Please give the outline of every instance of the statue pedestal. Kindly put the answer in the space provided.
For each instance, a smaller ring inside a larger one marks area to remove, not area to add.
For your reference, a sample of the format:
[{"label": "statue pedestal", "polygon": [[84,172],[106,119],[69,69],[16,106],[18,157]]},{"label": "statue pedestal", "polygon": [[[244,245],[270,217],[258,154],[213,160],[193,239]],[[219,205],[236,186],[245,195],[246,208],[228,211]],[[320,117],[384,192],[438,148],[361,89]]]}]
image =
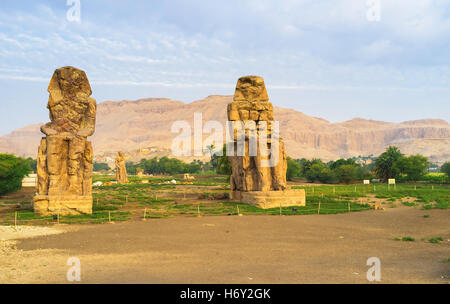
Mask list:
[{"label": "statue pedestal", "polygon": [[69,215],[92,214],[93,196],[62,195],[36,195],[33,200],[33,208],[35,213],[40,216],[46,216],[54,214],[65,215]]},{"label": "statue pedestal", "polygon": [[39,147],[37,164],[38,186],[38,193],[33,200],[33,204],[34,212],[38,215],[44,216],[53,214],[68,215],[91,214],[93,202],[92,195],[92,178],[93,156],[91,143],[84,138],[76,137],[70,137],[59,135],[52,135],[42,139]]},{"label": "statue pedestal", "polygon": [[279,207],[300,206],[306,206],[306,195],[304,189],[294,189],[296,190],[270,191],[250,191],[246,192],[240,191],[232,191],[230,196],[232,200],[236,200],[246,204],[265,209],[275,208]]}]

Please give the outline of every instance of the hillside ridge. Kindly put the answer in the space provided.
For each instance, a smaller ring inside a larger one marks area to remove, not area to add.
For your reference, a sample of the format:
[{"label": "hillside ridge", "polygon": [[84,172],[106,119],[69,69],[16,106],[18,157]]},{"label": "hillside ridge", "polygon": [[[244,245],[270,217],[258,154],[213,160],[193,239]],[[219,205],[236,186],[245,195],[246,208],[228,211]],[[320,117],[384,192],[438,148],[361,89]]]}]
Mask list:
[{"label": "hillside ridge", "polygon": [[[275,119],[280,121],[280,131],[285,141],[288,155],[297,158],[320,158],[327,160],[362,155],[377,155],[390,145],[395,144],[406,154],[422,153],[435,162],[450,161],[450,124],[444,120],[432,118],[408,121],[397,123],[366,119],[358,117],[344,122],[330,122],[322,118],[310,116],[296,110],[274,106]],[[92,139],[95,155],[99,160],[121,151],[128,152],[134,158],[170,155],[171,141],[178,135],[170,132],[173,121],[186,120],[193,126],[194,113],[202,113],[203,121],[214,120],[224,123],[226,119],[226,106],[234,98],[230,95],[212,95],[187,103],[167,98],[142,98],[135,100],[104,101],[98,103],[96,131]],[[38,123],[26,126],[0,137],[0,152],[35,157],[41,135]],[[137,151],[151,147],[153,151],[141,156]]]}]

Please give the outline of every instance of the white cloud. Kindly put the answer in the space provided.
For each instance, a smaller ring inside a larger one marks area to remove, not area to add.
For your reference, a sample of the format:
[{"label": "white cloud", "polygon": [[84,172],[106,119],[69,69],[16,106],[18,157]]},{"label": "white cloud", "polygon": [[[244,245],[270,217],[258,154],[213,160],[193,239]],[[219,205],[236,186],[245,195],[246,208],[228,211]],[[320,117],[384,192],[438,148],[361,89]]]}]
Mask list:
[{"label": "white cloud", "polygon": [[394,46],[390,40],[385,40],[377,40],[372,42],[367,45],[363,46],[360,51],[361,57],[366,60],[371,61],[379,59],[385,56],[394,56],[399,54],[402,50],[400,47]]},{"label": "white cloud", "polygon": [[165,62],[165,60],[161,60],[153,59],[147,57],[137,56],[131,56],[121,55],[119,56],[108,56],[109,59],[125,62],[142,63],[152,64],[157,63],[161,63]]},{"label": "white cloud", "polygon": [[8,74],[4,75],[0,74],[0,79],[9,80],[19,80],[37,82],[48,82],[49,80],[48,78],[40,77],[27,76],[15,75],[10,75]]},{"label": "white cloud", "polygon": [[[233,82],[241,74],[254,74],[269,75],[280,87],[319,88],[334,85],[342,87],[364,86],[409,87],[421,85],[447,86],[450,81],[443,71],[448,69],[450,59],[444,54],[443,39],[449,32],[448,6],[441,1],[382,1],[382,17],[379,23],[367,22],[365,1],[354,0],[330,1],[307,0],[274,2],[258,0],[216,4],[194,1],[190,3],[189,19],[179,11],[169,9],[182,4],[176,1],[168,7],[155,4],[145,20],[135,20],[139,27],[128,20],[116,20],[101,11],[93,13],[85,3],[81,25],[66,21],[64,12],[41,4],[33,13],[21,11],[1,12],[0,16],[6,20],[0,26],[0,56],[10,69],[20,70],[31,64],[35,70],[49,73],[55,68],[68,64],[88,69],[88,74],[105,83],[129,81],[141,84],[179,84],[181,80],[192,83],[204,83],[206,78],[211,83]],[[204,13],[214,9],[220,11],[220,16]],[[431,61],[434,69],[423,70]],[[40,77],[39,72],[33,75],[27,73],[26,77]],[[112,12],[117,18],[125,14]],[[159,14],[166,17],[159,19]]]},{"label": "white cloud", "polygon": [[95,85],[118,86],[134,86],[153,87],[157,86],[158,87],[181,88],[199,88],[203,87],[218,88],[233,88],[234,86],[229,84],[223,83],[184,83],[162,82],[149,82],[129,81],[125,80],[121,81],[102,81],[92,80],[91,83]]},{"label": "white cloud", "polygon": [[7,45],[20,48],[20,49],[24,49],[26,46],[25,44],[15,39],[11,38],[6,35],[2,33],[0,33],[0,41],[6,44]]}]

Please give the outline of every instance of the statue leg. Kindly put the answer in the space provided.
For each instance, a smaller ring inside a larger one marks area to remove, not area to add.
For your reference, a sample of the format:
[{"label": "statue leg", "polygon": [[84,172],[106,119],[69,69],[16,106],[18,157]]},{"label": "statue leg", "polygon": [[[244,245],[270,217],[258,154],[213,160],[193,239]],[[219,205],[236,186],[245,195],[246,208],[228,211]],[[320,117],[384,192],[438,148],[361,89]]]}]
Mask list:
[{"label": "statue leg", "polygon": [[63,169],[66,157],[65,151],[66,144],[63,138],[56,136],[47,136],[47,164],[49,184],[48,189],[48,195],[57,194],[55,195],[61,194],[64,190],[66,186],[66,176]]},{"label": "statue leg", "polygon": [[47,157],[47,139],[43,138],[42,140],[41,138],[41,143],[38,150],[37,165],[37,174],[38,178],[37,189],[38,194],[43,195],[49,194],[48,193],[48,182],[49,176],[48,178]]},{"label": "statue leg", "polygon": [[68,165],[69,185],[69,190],[70,194],[77,195],[83,195],[82,179],[83,181],[83,156],[86,146],[86,138],[81,138],[75,137],[69,141],[69,161]]},{"label": "statue leg", "polygon": [[84,170],[83,175],[83,195],[91,195],[92,193],[92,183],[93,161],[93,150],[91,142],[87,141],[86,142],[86,143],[84,155],[83,159],[84,167],[83,165]]}]

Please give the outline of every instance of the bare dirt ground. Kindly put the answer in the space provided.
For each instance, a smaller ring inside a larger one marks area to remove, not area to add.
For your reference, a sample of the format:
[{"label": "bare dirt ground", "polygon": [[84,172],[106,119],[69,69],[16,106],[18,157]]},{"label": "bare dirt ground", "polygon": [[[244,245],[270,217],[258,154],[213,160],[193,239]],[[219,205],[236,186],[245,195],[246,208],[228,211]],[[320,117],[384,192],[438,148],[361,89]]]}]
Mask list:
[{"label": "bare dirt ground", "polygon": [[37,190],[33,187],[25,187],[16,192],[10,193],[4,196],[0,196],[0,202],[7,201],[19,201],[17,202],[24,201],[31,201]]},{"label": "bare dirt ground", "polygon": [[[450,210],[422,210],[410,206],[381,210],[332,215],[275,216],[227,216],[192,218],[176,218],[97,225],[55,225],[56,232],[41,231],[38,237],[34,228],[24,228],[15,235],[9,230],[0,230],[0,283],[69,283],[66,278],[68,257],[78,257],[81,262],[81,283],[367,283],[366,273],[369,268],[365,263],[369,257],[378,257],[381,261],[381,283],[450,283],[450,263],[443,262],[450,257]],[[416,238],[414,242],[394,241],[395,237],[410,236]],[[429,237],[443,236],[443,242],[436,244],[428,242]],[[430,217],[423,217],[426,212]]]}]

